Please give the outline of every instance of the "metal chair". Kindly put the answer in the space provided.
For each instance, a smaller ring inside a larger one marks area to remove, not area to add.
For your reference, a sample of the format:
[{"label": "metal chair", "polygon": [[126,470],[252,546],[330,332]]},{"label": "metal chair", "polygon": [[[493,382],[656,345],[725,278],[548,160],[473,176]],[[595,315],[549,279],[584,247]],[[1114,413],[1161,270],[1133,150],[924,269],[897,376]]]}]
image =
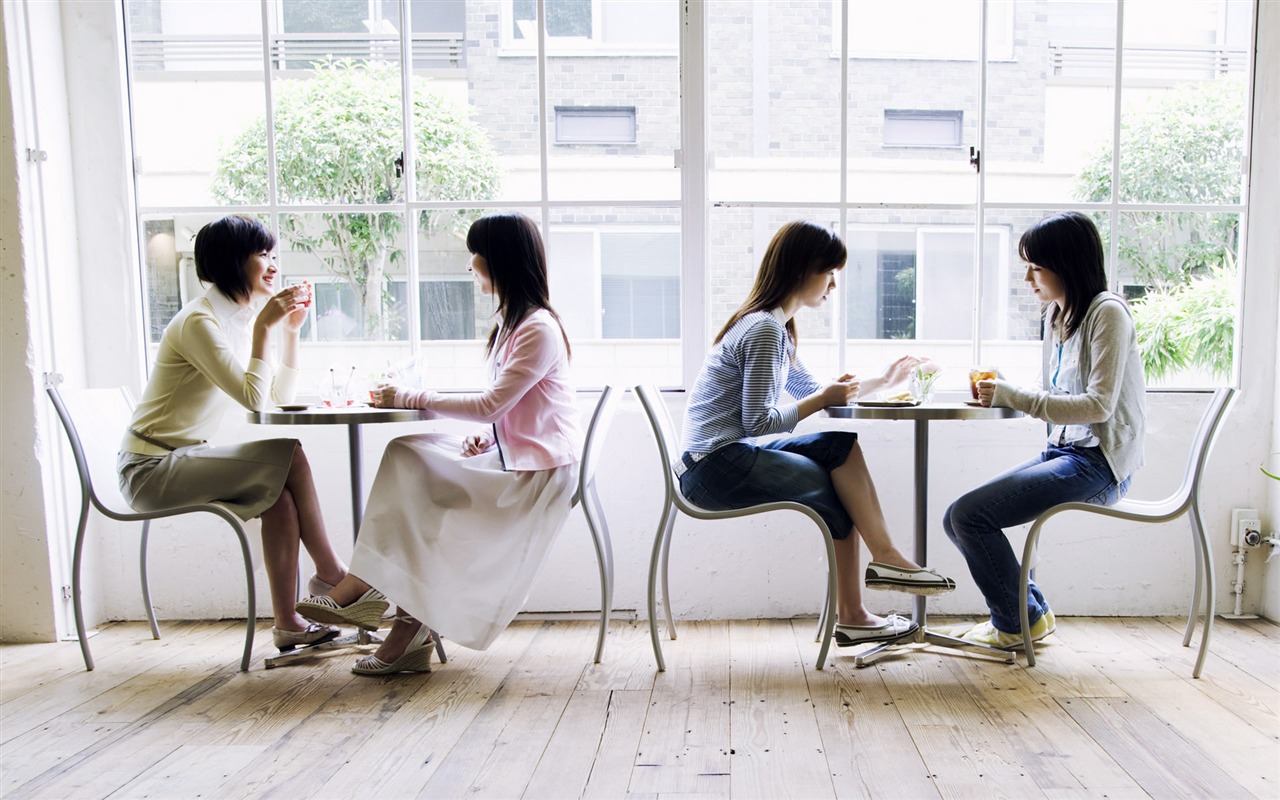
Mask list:
[{"label": "metal chair", "polygon": [[51,375],[46,382],[46,389],[68,438],[77,468],[81,491],[81,506],[73,553],[72,595],[76,628],[87,671],[94,669],[83,617],[81,589],[82,554],[90,506],[95,507],[108,518],[124,522],[139,521],[143,523],[140,551],[141,587],[153,638],[159,639],[160,635],[150,594],[147,567],[147,549],[150,520],[198,512],[214,514],[227,522],[238,536],[244,563],[247,592],[247,617],[245,641],[240,670],[248,671],[256,625],[256,602],[252,560],[245,531],[238,517],[224,506],[214,503],[178,507],[146,512],[136,512],[129,508],[119,491],[116,464],[119,443],[131,420],[132,405],[124,388],[68,390],[65,394],[59,391],[60,375]]},{"label": "metal chair", "polygon": [[1046,510],[1033,522],[1024,547],[1020,580],[1020,614],[1027,665],[1034,666],[1036,662],[1031,638],[1027,602],[1039,537],[1044,524],[1051,518],[1065,511],[1082,511],[1139,522],[1167,522],[1187,513],[1191,524],[1196,560],[1196,575],[1192,601],[1184,634],[1183,647],[1189,646],[1195,628],[1203,584],[1206,601],[1205,621],[1193,674],[1196,679],[1200,676],[1207,653],[1216,607],[1213,561],[1200,511],[1199,489],[1208,455],[1218,430],[1236,390],[1232,388],[1220,388],[1215,392],[1202,417],[1192,443],[1183,480],[1175,492],[1163,500],[1151,501],[1123,500],[1109,507],[1080,502],[1063,503]]},{"label": "metal chair", "polygon": [[668,562],[671,536],[677,511],[696,519],[709,520],[728,519],[781,510],[797,511],[808,517],[817,525],[824,541],[828,568],[826,603],[821,616],[821,643],[816,665],[816,670],[822,670],[830,647],[836,616],[835,608],[837,580],[834,545],[829,528],[818,513],[805,505],[793,502],[771,502],[738,509],[715,511],[704,509],[690,502],[681,491],[674,467],[681,456],[670,415],[657,388],[651,385],[639,385],[634,388],[648,419],[660,452],[665,492],[662,515],[657,528],[649,567],[648,586],[648,614],[651,639],[659,671],[666,671],[657,628],[656,587],[659,570],[661,571],[663,602],[670,639],[675,640],[677,636],[669,598]]},{"label": "metal chair", "polygon": [[607,384],[603,389],[587,428],[582,459],[579,466],[579,484],[571,502],[575,506],[581,503],[595,548],[600,576],[601,612],[594,663],[601,662],[611,612],[614,580],[613,554],[606,519],[596,489],[595,481],[600,455],[616,410],[617,403],[622,398],[622,389]]}]

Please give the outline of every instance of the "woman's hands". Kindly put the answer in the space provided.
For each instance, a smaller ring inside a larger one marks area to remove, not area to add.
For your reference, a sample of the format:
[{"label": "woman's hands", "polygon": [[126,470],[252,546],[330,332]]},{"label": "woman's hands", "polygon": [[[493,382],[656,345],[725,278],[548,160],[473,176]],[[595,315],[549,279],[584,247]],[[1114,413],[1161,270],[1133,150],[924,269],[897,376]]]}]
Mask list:
[{"label": "woman's hands", "polygon": [[464,441],[464,445],[461,454],[464,457],[472,457],[483,453],[490,449],[493,445],[493,439],[489,429],[485,429],[467,437]]},{"label": "woman's hands", "polygon": [[981,380],[976,383],[979,403],[985,407],[991,407],[997,382],[994,380]]},{"label": "woman's hands", "polygon": [[375,407],[384,408],[395,408],[397,389],[396,385],[386,384],[382,384],[371,391],[371,401]]},{"label": "woman's hands", "polygon": [[260,311],[255,321],[256,325],[266,329],[270,329],[284,321],[290,332],[296,333],[305,321],[312,299],[310,283],[304,282],[286,288],[269,298]]},{"label": "woman's hands", "polygon": [[846,373],[822,388],[819,393],[823,400],[823,406],[846,405],[860,394],[861,382],[855,375]]},{"label": "woman's hands", "polygon": [[899,358],[887,366],[881,377],[883,383],[881,388],[885,388],[906,380],[909,376],[912,370],[927,362],[919,357],[907,355]]},{"label": "woman's hands", "polygon": [[926,362],[918,357],[907,355],[899,358],[888,365],[880,376],[871,378],[864,382],[862,387],[868,393],[873,393],[886,389],[907,379],[913,369]]}]

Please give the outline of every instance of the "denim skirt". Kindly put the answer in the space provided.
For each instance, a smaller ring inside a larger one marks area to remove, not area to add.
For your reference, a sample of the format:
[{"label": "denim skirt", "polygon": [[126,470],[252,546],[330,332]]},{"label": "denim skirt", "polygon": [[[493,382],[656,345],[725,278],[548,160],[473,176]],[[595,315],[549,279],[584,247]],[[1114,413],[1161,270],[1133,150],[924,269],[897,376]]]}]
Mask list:
[{"label": "denim skirt", "polygon": [[687,453],[682,457],[688,469],[680,476],[681,489],[690,502],[709,510],[729,510],[770,502],[786,501],[797,502],[815,510],[825,521],[834,539],[846,539],[852,531],[853,522],[839,500],[831,480],[830,472],[845,462],[857,439],[857,433],[846,431],[824,431],[757,444],[741,441],[725,444],[696,461]]}]

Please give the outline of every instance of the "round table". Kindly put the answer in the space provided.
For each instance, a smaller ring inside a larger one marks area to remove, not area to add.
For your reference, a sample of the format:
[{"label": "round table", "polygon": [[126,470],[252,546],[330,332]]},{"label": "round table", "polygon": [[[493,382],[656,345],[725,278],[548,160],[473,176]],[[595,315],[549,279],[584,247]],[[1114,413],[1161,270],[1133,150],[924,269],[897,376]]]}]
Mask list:
[{"label": "round table", "polygon": [[[914,422],[914,559],[920,565],[927,566],[927,503],[929,427],[930,421],[965,420],[988,421],[1024,417],[1023,412],[1008,408],[992,408],[958,401],[948,402],[944,401],[915,405],[867,402],[825,408],[829,417],[843,419],[904,420]],[[961,647],[989,651],[1011,664],[1014,653],[998,650],[927,630],[926,596],[914,595],[913,619],[919,626],[916,630],[871,649],[855,657],[855,666],[864,667],[890,647],[903,644],[926,643],[950,647]]]},{"label": "round table", "polygon": [[360,426],[364,424],[421,421],[430,418],[427,412],[416,409],[388,408],[377,408],[366,405],[354,405],[343,408],[312,407],[301,410],[281,410],[248,412],[247,419],[252,424],[287,425],[346,425],[348,430],[348,442],[353,528],[353,538],[357,536],[363,512],[362,478],[361,459],[362,447]]}]

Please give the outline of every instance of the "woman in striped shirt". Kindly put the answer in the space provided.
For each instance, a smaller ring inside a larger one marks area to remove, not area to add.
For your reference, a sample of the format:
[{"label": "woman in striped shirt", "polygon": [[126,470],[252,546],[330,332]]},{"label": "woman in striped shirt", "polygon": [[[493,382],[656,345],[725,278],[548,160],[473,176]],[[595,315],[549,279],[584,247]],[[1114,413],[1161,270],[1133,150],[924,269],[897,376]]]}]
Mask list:
[{"label": "woman in striped shirt", "polygon": [[816,223],[796,220],[781,227],[768,246],[751,293],[718,334],[695,383],[686,411],[682,444],[681,489],[691,501],[707,509],[722,510],[787,499],[813,508],[824,519],[835,542],[838,579],[836,643],[845,646],[888,640],[911,631],[916,623],[896,615],[881,617],[870,613],[863,604],[859,556],[859,537],[874,557],[865,574],[867,587],[930,594],[954,590],[954,582],[909,560],[893,543],[854,431],[824,431],[758,443],[757,437],[793,431],[799,421],[831,405],[846,405],[862,391],[873,392],[903,380],[918,360],[907,356],[891,364],[882,375],[863,381],[847,374],[823,385],[797,359],[795,315],[802,307],[819,308],[835,285],[835,274],[846,265],[846,248],[836,235]]}]

